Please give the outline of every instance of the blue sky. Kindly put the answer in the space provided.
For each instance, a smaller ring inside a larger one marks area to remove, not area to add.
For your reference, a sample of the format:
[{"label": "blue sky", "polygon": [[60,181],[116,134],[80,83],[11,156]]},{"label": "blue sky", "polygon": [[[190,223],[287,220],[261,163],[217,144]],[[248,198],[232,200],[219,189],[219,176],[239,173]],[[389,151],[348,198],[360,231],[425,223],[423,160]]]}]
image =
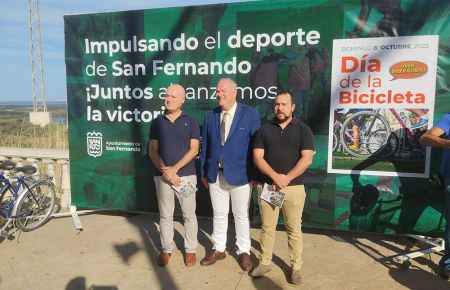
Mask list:
[{"label": "blue sky", "polygon": [[[122,1],[106,0],[78,0],[74,1],[54,0],[40,0],[40,10],[44,71],[47,101],[64,101],[66,97],[64,51],[64,33],[63,14],[80,14],[84,13],[128,10],[195,5],[236,2],[244,2],[244,0],[137,0]],[[0,70],[0,101],[32,101],[31,82],[31,73],[29,52],[28,1],[24,0],[16,0],[14,1],[2,1],[0,12],[0,57],[2,66]]]}]

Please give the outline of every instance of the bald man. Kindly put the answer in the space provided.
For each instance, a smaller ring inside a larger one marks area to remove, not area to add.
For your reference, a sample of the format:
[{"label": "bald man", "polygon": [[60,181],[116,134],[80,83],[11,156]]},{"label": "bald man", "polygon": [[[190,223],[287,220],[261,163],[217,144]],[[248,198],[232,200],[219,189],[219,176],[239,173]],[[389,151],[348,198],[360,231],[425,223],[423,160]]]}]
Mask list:
[{"label": "bald man", "polygon": [[179,186],[182,177],[196,187],[197,182],[194,159],[199,150],[200,131],[198,123],[194,118],[184,113],[182,107],[185,101],[185,91],[182,86],[175,84],[168,87],[165,99],[165,114],[159,116],[152,121],[150,130],[149,155],[158,172],[154,175],[160,215],[160,233],[162,249],[157,263],[162,267],[168,264],[173,248],[173,238],[174,234],[173,223],[173,216],[175,205],[175,195],[178,199],[182,209],[185,231],[185,256],[184,261],[187,267],[195,265],[196,256],[198,224],[195,212],[196,208],[196,193],[186,197],[174,190],[172,186]]}]

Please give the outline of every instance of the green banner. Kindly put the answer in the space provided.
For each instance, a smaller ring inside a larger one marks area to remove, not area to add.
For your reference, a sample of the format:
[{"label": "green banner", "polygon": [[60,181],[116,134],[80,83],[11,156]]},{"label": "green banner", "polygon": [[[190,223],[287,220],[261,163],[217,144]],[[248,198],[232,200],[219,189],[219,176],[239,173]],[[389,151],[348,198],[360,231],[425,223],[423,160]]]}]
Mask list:
[{"label": "green banner", "polygon": [[[146,154],[150,122],[164,111],[165,89],[172,83],[179,83],[185,87],[187,94],[184,110],[202,124],[204,113],[217,106],[214,93],[217,81],[224,76],[236,79],[238,86],[238,100],[257,109],[263,124],[272,118],[272,102],[277,90],[286,89],[294,92],[297,110],[295,114],[313,129],[316,151],[313,164],[306,174],[307,197],[302,222],[307,227],[371,231],[390,233],[405,232],[439,234],[444,227],[440,216],[444,206],[444,195],[432,188],[426,178],[410,178],[344,175],[327,173],[332,48],[334,39],[415,35],[439,35],[439,45],[435,117],[449,110],[449,38],[448,1],[370,1],[367,8],[357,1],[265,1],[64,16],[65,36],[72,202],[80,207],[151,211],[158,211],[153,175],[155,170]],[[197,215],[209,216],[213,213],[207,190],[201,187],[197,195]],[[431,171],[436,170],[439,163],[439,151],[432,151]],[[257,197],[254,195],[250,213],[253,219],[258,219]],[[353,185],[357,183],[361,185],[356,192]]]}]

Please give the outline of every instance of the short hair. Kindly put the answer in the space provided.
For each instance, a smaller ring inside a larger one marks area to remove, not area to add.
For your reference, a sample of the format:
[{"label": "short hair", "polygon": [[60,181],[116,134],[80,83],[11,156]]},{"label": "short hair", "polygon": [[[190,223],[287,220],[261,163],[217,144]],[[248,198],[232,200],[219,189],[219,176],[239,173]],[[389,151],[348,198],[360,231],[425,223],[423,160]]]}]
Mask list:
[{"label": "short hair", "polygon": [[276,95],[275,100],[278,96],[283,95],[289,95],[291,100],[291,104],[295,104],[295,101],[293,95],[290,91],[286,90],[279,90]]},{"label": "short hair", "polygon": [[238,88],[236,81],[230,78],[226,77],[227,78],[221,78],[218,83],[220,83],[222,81],[229,81],[231,84],[233,89],[236,90],[237,90],[237,86]]},{"label": "short hair", "polygon": [[172,85],[168,86],[166,92],[167,92],[170,87],[174,88],[175,89],[179,89],[182,97],[183,98],[187,97],[186,96],[186,92],[184,88],[184,87],[179,84],[175,83],[176,84],[170,84]]}]

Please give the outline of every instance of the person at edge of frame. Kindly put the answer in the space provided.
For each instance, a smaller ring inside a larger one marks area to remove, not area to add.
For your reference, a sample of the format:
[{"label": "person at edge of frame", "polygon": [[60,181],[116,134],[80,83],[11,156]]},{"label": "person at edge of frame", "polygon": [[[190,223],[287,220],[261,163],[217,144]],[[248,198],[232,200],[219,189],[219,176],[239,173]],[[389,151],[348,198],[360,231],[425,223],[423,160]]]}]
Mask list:
[{"label": "person at edge of frame", "polygon": [[[261,193],[261,184],[267,183],[273,185],[275,189],[285,193],[285,200],[281,207],[285,222],[285,226],[288,238],[288,245],[291,268],[290,283],[295,284],[302,284],[301,274],[303,245],[301,227],[301,220],[306,194],[304,186],[304,173],[312,163],[314,151],[314,141],[311,129],[305,124],[293,117],[295,106],[294,98],[289,91],[281,91],[276,96],[273,107],[275,118],[270,122],[262,126],[255,135],[253,147],[253,157],[255,165],[260,173],[258,192]],[[260,198],[259,202],[262,221],[261,238],[260,236],[261,250],[259,265],[249,275],[258,279],[271,270],[271,262],[275,239],[276,228],[279,215],[279,208]]]},{"label": "person at edge of frame", "polygon": [[444,255],[439,263],[441,277],[448,280],[450,277],[450,208],[450,112],[442,117],[435,125],[420,137],[419,142],[424,145],[440,148],[443,148],[443,152],[440,165],[439,173],[444,181],[444,186],[446,201],[446,225],[444,233],[445,251]]},{"label": "person at edge of frame", "polygon": [[173,84],[168,87],[164,101],[166,110],[164,114],[152,121],[150,131],[149,154],[152,161],[158,172],[154,177],[160,215],[160,224],[161,252],[158,259],[158,265],[162,267],[167,266],[173,250],[173,239],[174,235],[173,218],[176,196],[180,204],[184,221],[185,233],[184,241],[185,247],[184,263],[187,267],[196,265],[196,257],[198,225],[196,214],[196,193],[185,196],[173,188],[179,186],[183,180],[189,182],[195,187],[197,183],[196,173],[194,160],[199,150],[200,131],[198,122],[181,109],[185,101],[185,90],[180,84]]},{"label": "person at edge of frame", "polygon": [[200,261],[201,266],[209,266],[225,258],[230,198],[231,201],[236,233],[236,242],[239,265],[245,271],[250,271],[253,267],[250,255],[251,242],[250,237],[249,208],[251,194],[250,181],[253,174],[252,152],[251,147],[253,137],[260,125],[260,118],[256,110],[246,105],[236,101],[237,93],[237,84],[231,78],[223,78],[217,83],[216,94],[219,106],[205,114],[201,148],[201,175],[204,186],[209,189],[213,212],[213,231],[212,238],[214,246],[213,250]]}]

